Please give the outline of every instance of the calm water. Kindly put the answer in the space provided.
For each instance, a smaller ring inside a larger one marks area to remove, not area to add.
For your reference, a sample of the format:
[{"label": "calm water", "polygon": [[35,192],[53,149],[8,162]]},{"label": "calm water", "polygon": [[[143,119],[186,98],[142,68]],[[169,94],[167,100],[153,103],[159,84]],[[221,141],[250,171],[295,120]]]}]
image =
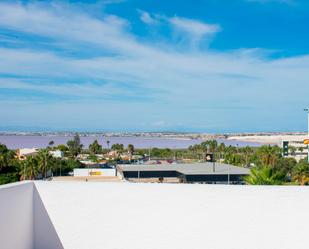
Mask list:
[{"label": "calm water", "polygon": [[[137,148],[147,148],[151,147],[164,148],[186,148],[192,145],[201,143],[204,140],[196,139],[188,139],[166,138],[158,138],[136,137],[94,137],[81,137],[81,142],[84,146],[84,148],[88,148],[89,144],[93,142],[96,138],[104,148],[107,148],[106,140],[110,140],[110,146],[115,143],[122,143],[125,147],[129,144],[133,144]],[[66,144],[68,140],[72,139],[72,137],[64,136],[14,136],[0,135],[0,143],[6,144],[7,147],[11,149],[24,148],[42,148],[48,146],[49,141],[54,141],[55,145]],[[248,145],[251,146],[259,146],[259,143],[241,142],[237,141],[223,140],[219,139],[218,141],[219,143],[223,142],[227,145],[231,145],[243,147]]]}]

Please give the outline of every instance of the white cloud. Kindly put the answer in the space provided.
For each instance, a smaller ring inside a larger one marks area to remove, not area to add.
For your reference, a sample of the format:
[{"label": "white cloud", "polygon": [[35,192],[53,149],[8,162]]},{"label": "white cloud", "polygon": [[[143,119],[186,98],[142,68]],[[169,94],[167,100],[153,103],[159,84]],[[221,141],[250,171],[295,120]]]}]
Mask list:
[{"label": "white cloud", "polygon": [[[117,16],[106,15],[101,18],[94,18],[80,11],[34,5],[8,4],[0,3],[0,26],[18,31],[49,38],[57,45],[62,43],[68,49],[82,45],[87,49],[96,51],[95,56],[75,57],[65,55],[54,50],[49,50],[4,48],[0,48],[0,75],[18,75],[19,77],[1,77],[0,89],[8,89],[36,91],[62,96],[82,97],[78,105],[82,110],[90,109],[93,102],[103,108],[96,108],[96,115],[103,117],[113,114],[112,107],[116,113],[124,111],[129,125],[143,120],[151,126],[158,125],[156,121],[161,120],[170,125],[187,122],[195,125],[224,127],[235,124],[235,115],[239,115],[238,122],[259,122],[263,125],[265,113],[270,113],[270,107],[286,109],[289,104],[299,107],[305,104],[309,87],[306,81],[309,76],[309,55],[284,59],[268,59],[261,50],[244,49],[226,52],[217,52],[206,50],[191,51],[189,45],[181,50],[175,50],[173,39],[160,46],[154,42],[142,42],[130,32],[130,22]],[[215,34],[221,30],[220,25],[212,25],[193,20],[176,17],[166,19],[180,32],[189,34],[196,41]],[[46,105],[64,118],[69,107],[62,107],[57,101]],[[47,120],[51,119],[49,113],[44,116],[43,108],[33,104],[29,110],[38,111]],[[246,119],[252,109],[258,110],[252,120]],[[13,113],[14,102],[5,111]],[[142,97],[150,98],[141,104],[138,99]],[[85,111],[84,118],[91,116],[91,112]],[[136,117],[136,112],[144,114],[143,117]],[[196,121],[186,121],[188,117]],[[37,121],[41,120],[42,116],[38,116]],[[130,98],[130,104],[125,100]],[[295,82],[299,85],[295,89]]]},{"label": "white cloud", "polygon": [[221,29],[219,25],[215,24],[209,24],[195,20],[184,18],[177,17],[173,17],[169,19],[170,23],[176,28],[185,32],[201,37],[207,35],[212,35],[217,33],[222,30]]},{"label": "white cloud", "polygon": [[141,21],[142,21],[146,24],[151,25],[159,23],[159,20],[155,17],[154,17],[148,12],[142,10],[138,10],[139,14],[140,12],[140,17]]}]

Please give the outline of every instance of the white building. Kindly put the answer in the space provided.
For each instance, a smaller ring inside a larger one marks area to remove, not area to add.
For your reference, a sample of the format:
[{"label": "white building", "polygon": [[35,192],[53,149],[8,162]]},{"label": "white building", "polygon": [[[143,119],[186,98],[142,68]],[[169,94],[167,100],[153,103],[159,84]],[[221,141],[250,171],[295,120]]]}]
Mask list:
[{"label": "white building", "polygon": [[53,150],[49,152],[54,158],[62,158],[63,156],[63,152],[60,150]]},{"label": "white building", "polygon": [[116,169],[114,168],[75,168],[73,172],[74,177],[78,177],[93,176],[116,176]]},{"label": "white building", "polygon": [[309,187],[243,186],[211,185],[189,184],[147,184],[80,182],[38,182],[25,182],[0,186],[0,249],[7,249],[121,249],[279,249],[308,248],[309,199]]}]

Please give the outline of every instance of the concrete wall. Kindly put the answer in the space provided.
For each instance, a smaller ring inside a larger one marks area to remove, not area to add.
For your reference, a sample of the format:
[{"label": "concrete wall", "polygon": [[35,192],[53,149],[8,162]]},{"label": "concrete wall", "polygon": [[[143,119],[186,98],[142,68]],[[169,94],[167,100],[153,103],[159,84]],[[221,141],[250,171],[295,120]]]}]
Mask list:
[{"label": "concrete wall", "polygon": [[0,249],[64,249],[53,225],[37,190],[33,182],[21,182],[19,183],[9,184],[0,186]]},{"label": "concrete wall", "polygon": [[35,186],[33,189],[33,198],[34,226],[33,228],[34,232],[34,249],[63,249],[63,247],[55,229],[50,218],[42,200]]},{"label": "concrete wall", "polygon": [[33,249],[34,246],[33,241],[34,232],[33,234],[33,188],[34,186],[32,182],[22,183],[11,184],[0,186],[0,249]]},{"label": "concrete wall", "polygon": [[116,176],[116,170],[111,168],[112,169],[106,168],[108,169],[102,168],[104,169],[96,168],[81,168],[77,169],[74,169],[74,176],[89,176],[98,174],[96,175],[99,176]]}]

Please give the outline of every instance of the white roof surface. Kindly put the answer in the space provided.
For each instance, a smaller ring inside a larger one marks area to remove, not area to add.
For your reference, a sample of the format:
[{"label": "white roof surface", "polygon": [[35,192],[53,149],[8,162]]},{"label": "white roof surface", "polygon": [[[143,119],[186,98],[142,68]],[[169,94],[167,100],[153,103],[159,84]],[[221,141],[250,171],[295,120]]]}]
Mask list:
[{"label": "white roof surface", "polygon": [[266,187],[213,185],[117,183],[79,182],[35,182],[36,186],[58,235],[65,249],[285,249],[308,248],[309,198],[309,187]]}]

